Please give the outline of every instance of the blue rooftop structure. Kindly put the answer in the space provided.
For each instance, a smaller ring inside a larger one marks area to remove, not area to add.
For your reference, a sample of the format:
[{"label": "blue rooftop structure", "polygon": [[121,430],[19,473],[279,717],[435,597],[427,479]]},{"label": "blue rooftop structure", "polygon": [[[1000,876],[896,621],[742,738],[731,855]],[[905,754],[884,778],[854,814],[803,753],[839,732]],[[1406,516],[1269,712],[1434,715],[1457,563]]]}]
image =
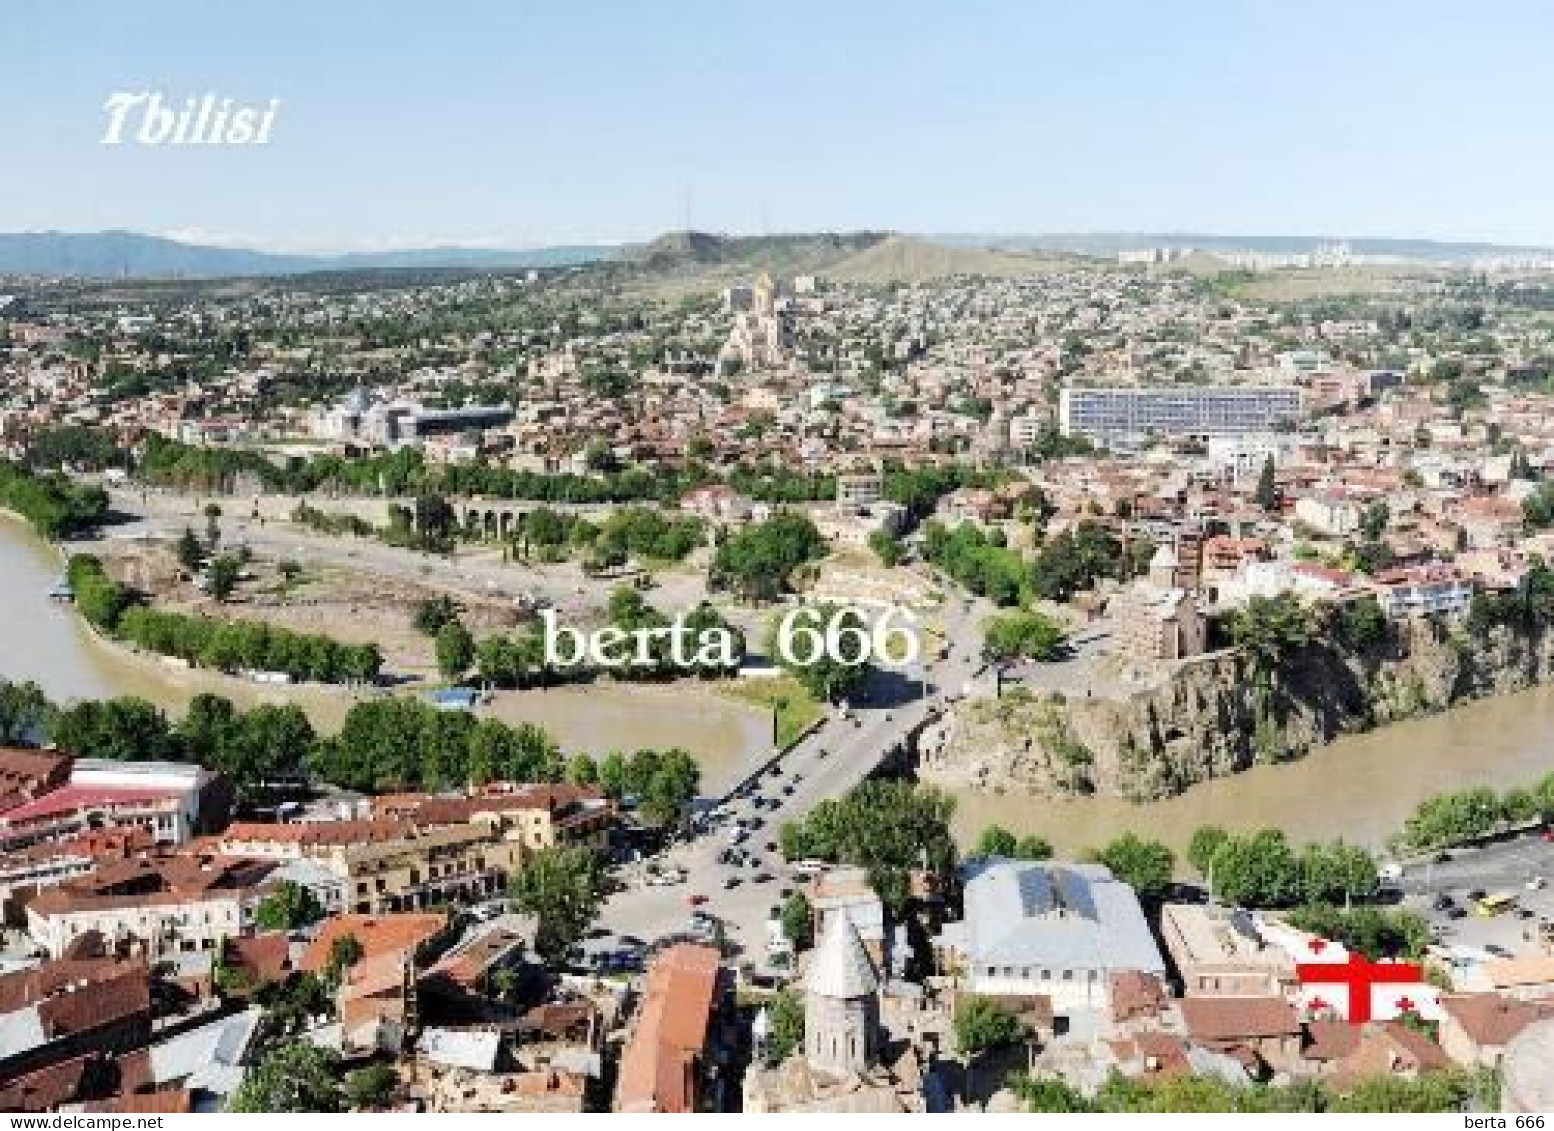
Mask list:
[{"label": "blue rooftop structure", "polygon": [[426,693],[426,700],[433,706],[441,710],[472,710],[478,701],[479,695],[478,690],[471,688],[458,687],[430,691]]}]

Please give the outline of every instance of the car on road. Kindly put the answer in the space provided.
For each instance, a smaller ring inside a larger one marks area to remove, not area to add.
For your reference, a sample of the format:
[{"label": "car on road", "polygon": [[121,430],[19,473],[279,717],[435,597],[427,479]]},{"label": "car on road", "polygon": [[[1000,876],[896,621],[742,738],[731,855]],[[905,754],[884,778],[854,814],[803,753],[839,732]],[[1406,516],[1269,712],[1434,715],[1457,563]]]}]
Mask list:
[{"label": "car on road", "polygon": [[1528,879],[1525,886],[1527,890],[1534,891],[1540,890],[1546,885],[1546,881],[1544,877],[1540,875],[1536,875]]},{"label": "car on road", "polygon": [[687,897],[688,901],[691,906],[700,906],[706,903],[708,898],[705,894],[693,894]]},{"label": "car on road", "polygon": [[1487,894],[1486,890],[1481,888],[1469,889],[1466,896],[1467,900],[1471,902],[1481,900],[1485,898]]},{"label": "car on road", "polygon": [[1449,863],[1453,858],[1452,854],[1447,851],[1440,851],[1434,858],[1434,863]]},{"label": "car on road", "polygon": [[730,875],[724,879],[723,886],[726,889],[731,889],[740,885],[742,881],[738,875]]},{"label": "car on road", "polygon": [[1446,917],[1453,920],[1465,918],[1468,913],[1463,907],[1455,904],[1445,910]]},{"label": "car on road", "polygon": [[1485,945],[1483,949],[1487,952],[1500,958],[1509,958],[1513,957],[1512,953],[1504,947],[1492,943]]},{"label": "car on road", "polygon": [[763,870],[751,878],[753,883],[761,884],[771,882],[774,878],[772,874]]},{"label": "car on road", "polygon": [[1445,911],[1455,906],[1455,901],[1449,894],[1443,893],[1439,893],[1434,899],[1431,904],[1432,908],[1438,911]]}]

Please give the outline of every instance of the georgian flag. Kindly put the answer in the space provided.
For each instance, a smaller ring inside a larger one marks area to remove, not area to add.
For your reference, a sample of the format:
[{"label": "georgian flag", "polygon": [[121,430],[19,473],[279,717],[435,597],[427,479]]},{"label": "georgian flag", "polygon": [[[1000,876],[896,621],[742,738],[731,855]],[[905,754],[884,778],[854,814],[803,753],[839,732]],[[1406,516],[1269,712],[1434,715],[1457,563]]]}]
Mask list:
[{"label": "georgian flag", "polygon": [[1429,1021],[1439,1021],[1443,1015],[1439,1000],[1440,990],[1425,981],[1419,964],[1394,961],[1372,962],[1356,952],[1350,952],[1340,944],[1313,936],[1307,943],[1308,955],[1297,958],[1296,970],[1300,985],[1296,993],[1296,1004],[1306,1019],[1335,1018],[1358,1024],[1371,1020],[1392,1020],[1405,1015],[1414,1015]]}]

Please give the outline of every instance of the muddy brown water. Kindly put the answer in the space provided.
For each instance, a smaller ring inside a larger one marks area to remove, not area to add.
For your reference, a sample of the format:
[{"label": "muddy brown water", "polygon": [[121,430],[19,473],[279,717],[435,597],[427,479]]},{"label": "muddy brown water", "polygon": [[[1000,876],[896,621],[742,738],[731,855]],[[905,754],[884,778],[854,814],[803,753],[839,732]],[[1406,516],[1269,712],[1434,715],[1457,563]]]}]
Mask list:
[{"label": "muddy brown water", "polygon": [[[356,697],[350,691],[315,687],[266,688],[215,673],[185,670],[97,639],[68,606],[54,603],[46,595],[63,571],[58,553],[12,516],[0,513],[0,678],[37,681],[55,701],[128,695],[141,696],[176,715],[193,695],[206,690],[222,694],[245,706],[265,702],[294,702],[303,706],[320,729],[333,730]],[[490,712],[509,721],[526,720],[545,726],[567,752],[681,746],[699,758],[707,790],[728,786],[769,751],[770,721],[765,711],[709,692],[682,688],[640,687],[607,684],[498,695]]]}]

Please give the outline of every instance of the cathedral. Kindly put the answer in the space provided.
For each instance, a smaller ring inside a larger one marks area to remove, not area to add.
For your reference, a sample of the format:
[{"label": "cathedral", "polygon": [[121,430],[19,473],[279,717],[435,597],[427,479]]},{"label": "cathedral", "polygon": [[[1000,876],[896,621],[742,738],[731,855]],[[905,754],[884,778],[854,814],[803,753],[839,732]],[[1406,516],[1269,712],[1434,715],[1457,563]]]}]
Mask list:
[{"label": "cathedral", "polygon": [[785,304],[779,302],[776,285],[770,275],[763,273],[753,286],[753,297],[750,310],[736,310],[729,338],[719,355],[718,366],[720,373],[731,371],[736,364],[746,372],[783,364],[787,359],[793,343],[792,317]]}]

